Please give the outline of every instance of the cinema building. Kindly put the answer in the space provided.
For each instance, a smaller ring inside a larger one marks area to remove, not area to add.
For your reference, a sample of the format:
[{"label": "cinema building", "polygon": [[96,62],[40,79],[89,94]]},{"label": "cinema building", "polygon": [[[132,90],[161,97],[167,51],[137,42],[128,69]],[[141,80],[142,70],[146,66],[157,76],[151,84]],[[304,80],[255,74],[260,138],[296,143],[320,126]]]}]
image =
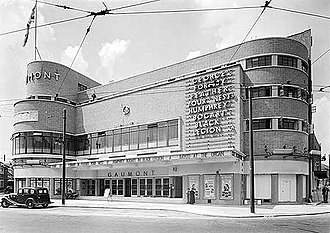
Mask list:
[{"label": "cinema building", "polygon": [[278,37],[258,39],[164,67],[119,81],[102,85],[83,75],[57,63],[46,61],[35,61],[28,64],[26,80],[27,98],[15,103],[15,115],[14,132],[12,137],[15,168],[15,188],[26,186],[48,186],[53,198],[61,197],[63,129],[63,108],[67,111],[65,140],[66,150],[66,186],[80,192],[80,198],[95,198],[103,196],[106,189],[110,189],[113,198],[142,198],[147,197],[151,200],[177,200],[185,202],[187,189],[195,189],[197,203],[208,203],[240,205],[249,202],[249,107],[248,100],[250,92],[252,99],[253,135],[255,166],[255,197],[259,203],[281,203],[285,202],[300,203],[306,200],[309,184],[310,133],[311,113],[310,103],[311,89],[310,55],[311,47],[311,33],[310,30],[284,38]]}]

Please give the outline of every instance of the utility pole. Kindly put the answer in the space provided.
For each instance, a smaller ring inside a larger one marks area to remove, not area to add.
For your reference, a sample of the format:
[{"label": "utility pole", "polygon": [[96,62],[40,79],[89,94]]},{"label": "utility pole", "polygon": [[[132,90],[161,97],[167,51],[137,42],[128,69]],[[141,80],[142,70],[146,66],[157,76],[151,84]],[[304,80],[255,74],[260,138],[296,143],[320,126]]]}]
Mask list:
[{"label": "utility pole", "polygon": [[65,181],[66,177],[66,160],[65,156],[66,144],[66,137],[65,139],[66,131],[66,110],[64,107],[63,112],[63,139],[62,137],[63,149],[62,166],[62,205],[65,205],[65,201],[66,183]]},{"label": "utility pole", "polygon": [[255,213],[255,208],[254,181],[254,164],[253,145],[253,130],[252,125],[253,127],[252,116],[252,94],[251,87],[248,87],[249,103],[249,152],[250,172],[250,211],[251,213]]}]

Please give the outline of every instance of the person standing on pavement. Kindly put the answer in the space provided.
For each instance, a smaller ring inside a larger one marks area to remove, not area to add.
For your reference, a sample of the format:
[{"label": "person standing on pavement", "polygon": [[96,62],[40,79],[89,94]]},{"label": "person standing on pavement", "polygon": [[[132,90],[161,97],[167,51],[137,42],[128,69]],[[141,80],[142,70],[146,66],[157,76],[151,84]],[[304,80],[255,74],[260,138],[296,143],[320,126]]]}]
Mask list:
[{"label": "person standing on pavement", "polygon": [[329,189],[325,184],[322,189],[323,203],[328,203],[328,197]]}]

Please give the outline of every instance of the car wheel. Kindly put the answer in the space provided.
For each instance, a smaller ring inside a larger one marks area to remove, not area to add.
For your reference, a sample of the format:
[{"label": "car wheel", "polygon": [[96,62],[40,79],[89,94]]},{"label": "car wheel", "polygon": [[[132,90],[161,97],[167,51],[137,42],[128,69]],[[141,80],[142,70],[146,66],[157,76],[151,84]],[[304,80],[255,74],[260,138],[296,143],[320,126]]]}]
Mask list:
[{"label": "car wheel", "polygon": [[34,201],[31,199],[30,199],[26,201],[26,204],[27,208],[31,209],[34,208]]},{"label": "car wheel", "polygon": [[49,204],[47,203],[45,203],[41,205],[45,208],[47,208]]},{"label": "car wheel", "polygon": [[1,206],[4,208],[8,208],[10,205],[6,200],[2,200],[1,202]]}]

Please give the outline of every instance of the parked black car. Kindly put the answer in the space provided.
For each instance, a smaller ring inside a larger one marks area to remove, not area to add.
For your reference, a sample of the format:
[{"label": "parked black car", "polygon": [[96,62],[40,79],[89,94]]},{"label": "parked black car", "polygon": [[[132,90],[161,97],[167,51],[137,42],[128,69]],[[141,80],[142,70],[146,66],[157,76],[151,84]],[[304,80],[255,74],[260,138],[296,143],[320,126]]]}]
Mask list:
[{"label": "parked black car", "polygon": [[45,209],[51,203],[49,194],[47,188],[39,187],[35,188],[29,187],[23,187],[25,188],[20,188],[17,193],[12,193],[4,196],[1,200],[1,205],[3,208],[7,208],[12,205],[17,206],[25,206],[30,209],[34,208],[36,206],[43,206]]}]

